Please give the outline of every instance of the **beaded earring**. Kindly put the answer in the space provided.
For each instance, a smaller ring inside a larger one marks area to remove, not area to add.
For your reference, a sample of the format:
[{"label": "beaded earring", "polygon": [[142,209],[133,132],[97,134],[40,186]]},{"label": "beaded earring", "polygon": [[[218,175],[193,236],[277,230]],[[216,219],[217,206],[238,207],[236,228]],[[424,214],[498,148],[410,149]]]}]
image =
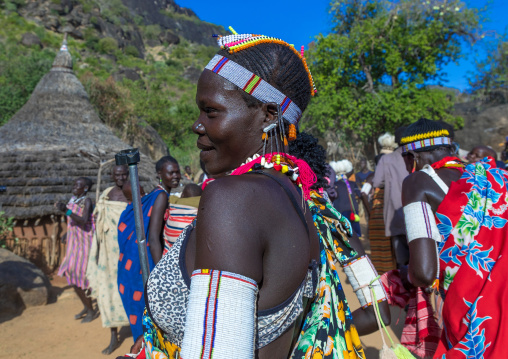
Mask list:
[{"label": "beaded earring", "polygon": [[289,141],[293,141],[296,140],[297,135],[296,134],[296,126],[294,124],[290,124],[289,126],[288,137]]},{"label": "beaded earring", "polygon": [[266,153],[266,148],[268,140],[268,132],[269,132],[276,127],[276,124],[272,124],[267,126],[263,129],[262,140],[264,140],[263,147],[263,155],[261,161],[261,165],[264,166],[266,165],[266,161],[265,157]]},{"label": "beaded earring", "polygon": [[286,153],[288,152],[288,141],[285,132],[285,128],[283,119],[281,115],[281,106],[279,105],[277,105],[277,115],[278,119],[279,127],[281,130],[280,137],[281,135],[281,142],[282,142],[281,146],[283,147],[283,152]]},{"label": "beaded earring", "polygon": [[414,159],[412,171],[412,173],[415,173],[416,169],[417,162],[415,157]]}]

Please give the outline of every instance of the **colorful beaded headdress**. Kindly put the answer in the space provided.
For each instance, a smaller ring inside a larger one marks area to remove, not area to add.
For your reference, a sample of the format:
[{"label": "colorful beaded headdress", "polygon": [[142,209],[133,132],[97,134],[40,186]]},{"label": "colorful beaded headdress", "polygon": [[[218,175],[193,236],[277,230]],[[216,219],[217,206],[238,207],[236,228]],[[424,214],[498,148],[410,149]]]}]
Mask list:
[{"label": "colorful beaded headdress", "polygon": [[420,151],[430,150],[436,147],[444,145],[452,145],[452,140],[449,136],[449,131],[443,128],[442,125],[435,121],[425,119],[421,119],[407,127],[402,138],[401,137],[402,152],[406,154],[409,150]]},{"label": "colorful beaded headdress", "polygon": [[[302,111],[293,101],[273,86],[242,66],[223,56],[215,55],[205,68],[212,71],[236,85],[255,98],[264,103],[270,102],[274,102],[280,105],[282,117],[291,124],[296,125],[301,117]],[[301,59],[308,74],[312,96],[316,92],[313,80],[303,55],[303,45],[300,53],[291,45],[279,39],[262,35],[246,34],[238,34],[230,27],[234,35],[223,36],[215,35],[218,38],[217,42],[221,48],[226,50],[230,53],[235,53],[262,43],[276,43],[288,47],[294,51],[297,56]]]}]

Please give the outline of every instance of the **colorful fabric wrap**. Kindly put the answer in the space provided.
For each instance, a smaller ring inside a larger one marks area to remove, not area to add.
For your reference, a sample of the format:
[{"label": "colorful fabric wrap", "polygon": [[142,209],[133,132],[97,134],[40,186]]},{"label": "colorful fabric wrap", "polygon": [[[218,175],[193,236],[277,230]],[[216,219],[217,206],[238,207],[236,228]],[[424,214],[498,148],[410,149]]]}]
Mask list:
[{"label": "colorful fabric wrap", "polygon": [[380,279],[386,291],[388,303],[392,306],[397,306],[401,308],[407,308],[407,313],[402,334],[400,340],[402,345],[418,356],[424,358],[431,358],[436,351],[440,337],[441,330],[434,316],[434,312],[430,300],[430,296],[423,288],[415,287],[408,291],[404,286],[400,278],[400,274],[399,270],[392,270],[383,274]]},{"label": "colorful fabric wrap", "polygon": [[256,308],[258,289],[257,283],[253,280],[244,276],[224,271],[203,269],[194,271],[191,278],[191,283],[181,355],[182,359],[244,358],[254,358],[255,346],[255,332]]},{"label": "colorful fabric wrap", "polygon": [[447,137],[434,137],[436,138],[432,138],[424,139],[409,143],[403,145],[402,148],[402,153],[404,154],[411,150],[417,150],[423,148],[432,146],[445,145],[449,145],[453,144],[451,138]]},{"label": "colorful fabric wrap", "polygon": [[142,323],[143,327],[146,358],[155,359],[176,359],[180,357],[180,348],[176,344],[172,343],[165,338],[164,333],[150,317],[145,306]]},{"label": "colorful fabric wrap", "polygon": [[508,287],[505,282],[508,268],[508,172],[497,168],[493,159],[488,159],[466,166],[460,179],[451,184],[449,191],[435,213],[437,226],[444,241],[440,247],[440,275],[441,291],[445,298],[442,313],[444,328],[444,334],[438,347],[435,357],[451,359],[458,358],[503,358],[507,356],[506,338],[508,331],[508,307],[504,304],[508,294]]},{"label": "colorful fabric wrap", "polygon": [[378,302],[386,300],[386,294],[383,287],[379,281],[377,272],[368,256],[365,255],[361,257],[343,265],[344,271],[354,290],[363,309],[366,308],[373,303],[373,299],[371,297],[370,286],[374,291],[375,296]]},{"label": "colorful fabric wrap", "polygon": [[336,210],[333,206],[316,192],[311,192],[311,198],[307,203],[310,209],[320,242],[320,257],[321,255],[318,291],[305,318],[304,323],[293,352],[290,358],[295,359],[320,358],[326,359],[345,358],[365,358],[362,346],[337,272],[336,261],[343,264],[358,256],[350,245],[347,237],[352,235],[351,223]]},{"label": "colorful fabric wrap", "polygon": [[282,117],[291,124],[297,124],[302,114],[301,109],[290,99],[270,84],[242,66],[223,56],[215,55],[205,68],[221,76],[234,84],[263,103],[274,102],[280,105],[283,116]]},{"label": "colorful fabric wrap", "polygon": [[[144,298],[144,291],[135,226],[135,216],[132,203],[130,203],[122,213],[119,220],[118,229],[119,261],[118,262],[118,288],[123,305],[128,317],[134,341],[143,333],[141,318],[145,303]],[[152,209],[156,199],[163,190],[157,187],[150,193],[141,198],[145,237],[148,238],[149,232],[149,226]],[[154,268],[154,263],[146,240],[149,266],[150,271]]]}]

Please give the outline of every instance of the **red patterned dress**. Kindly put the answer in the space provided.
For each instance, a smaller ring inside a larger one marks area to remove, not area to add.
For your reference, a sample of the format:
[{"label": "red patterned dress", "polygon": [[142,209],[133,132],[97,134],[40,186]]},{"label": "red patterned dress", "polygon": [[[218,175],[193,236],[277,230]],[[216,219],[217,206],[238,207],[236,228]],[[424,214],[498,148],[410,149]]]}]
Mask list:
[{"label": "red patterned dress", "polygon": [[440,259],[440,286],[445,298],[442,312],[444,331],[435,358],[508,358],[508,346],[506,342],[508,338],[508,286],[506,280],[508,273],[508,190],[508,172],[497,168],[492,159],[486,159],[474,164],[468,165],[459,180],[452,183],[448,192],[436,213],[436,221],[443,240],[439,253]]}]

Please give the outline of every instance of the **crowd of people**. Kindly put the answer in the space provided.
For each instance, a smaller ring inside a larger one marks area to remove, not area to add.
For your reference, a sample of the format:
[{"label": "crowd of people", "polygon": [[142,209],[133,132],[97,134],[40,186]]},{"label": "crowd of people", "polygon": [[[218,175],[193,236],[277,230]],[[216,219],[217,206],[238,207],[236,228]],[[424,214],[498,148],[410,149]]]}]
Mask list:
[{"label": "crowd of people", "polygon": [[[477,145],[464,159],[454,141],[453,129],[443,122],[424,119],[379,137],[380,152],[372,161],[360,157],[356,167],[347,159],[327,163],[325,151],[314,137],[298,129],[298,122],[316,90],[303,53],[279,39],[258,35],[234,35],[217,37],[221,48],[202,72],[198,82],[196,98],[199,114],[192,128],[197,137],[203,171],[199,185],[189,183],[178,197],[170,195],[182,178],[177,160],[168,155],[158,161],[155,169],[160,185],[141,198],[150,274],[145,286],[141,275],[132,201],[132,189],[125,166],[115,166],[111,172],[115,185],[105,190],[95,205],[86,196],[93,183],[83,176],[75,181],[69,204],[55,204],[68,218],[67,253],[59,272],[73,285],[85,308],[75,317],[87,322],[98,316],[90,298],[96,299],[103,326],[111,329],[111,342],[102,353],[109,354],[118,346],[117,327],[130,324],[135,342],[128,356],[140,359],[213,358],[365,358],[360,337],[390,323],[390,305],[397,305],[408,311],[401,342],[405,349],[404,358],[418,357],[461,358],[506,358],[503,298],[508,298],[502,279],[506,272],[507,248],[505,242],[508,217],[508,173],[491,148]],[[341,266],[362,307],[352,312],[338,275]],[[187,165],[183,176],[190,182],[197,177]],[[367,256],[360,239],[368,236],[371,252]],[[362,217],[367,221],[367,233],[360,228]]]},{"label": "crowd of people", "polygon": [[[142,315],[144,307],[144,292],[135,227],[134,211],[132,201],[132,187],[129,179],[127,165],[112,166],[111,175],[114,185],[104,190],[95,204],[86,196],[93,184],[90,178],[83,177],[77,178],[72,187],[72,197],[67,204],[59,202],[54,205],[67,216],[66,252],[57,274],[66,277],[69,284],[73,286],[84,307],[83,311],[76,315],[74,319],[82,319],[82,323],[90,322],[100,314],[103,327],[111,329],[111,339],[103,354],[111,354],[118,346],[118,327],[130,325],[132,333],[135,338],[142,334]],[[179,187],[181,178],[180,168],[177,160],[170,156],[164,156],[156,163],[155,170],[160,183],[148,194],[140,187],[142,211],[149,265],[151,271],[162,257],[163,253],[169,249],[185,226],[196,217],[201,190],[200,186],[190,181],[175,195],[171,196],[171,191]],[[93,306],[92,299],[96,299],[97,309]]]}]

